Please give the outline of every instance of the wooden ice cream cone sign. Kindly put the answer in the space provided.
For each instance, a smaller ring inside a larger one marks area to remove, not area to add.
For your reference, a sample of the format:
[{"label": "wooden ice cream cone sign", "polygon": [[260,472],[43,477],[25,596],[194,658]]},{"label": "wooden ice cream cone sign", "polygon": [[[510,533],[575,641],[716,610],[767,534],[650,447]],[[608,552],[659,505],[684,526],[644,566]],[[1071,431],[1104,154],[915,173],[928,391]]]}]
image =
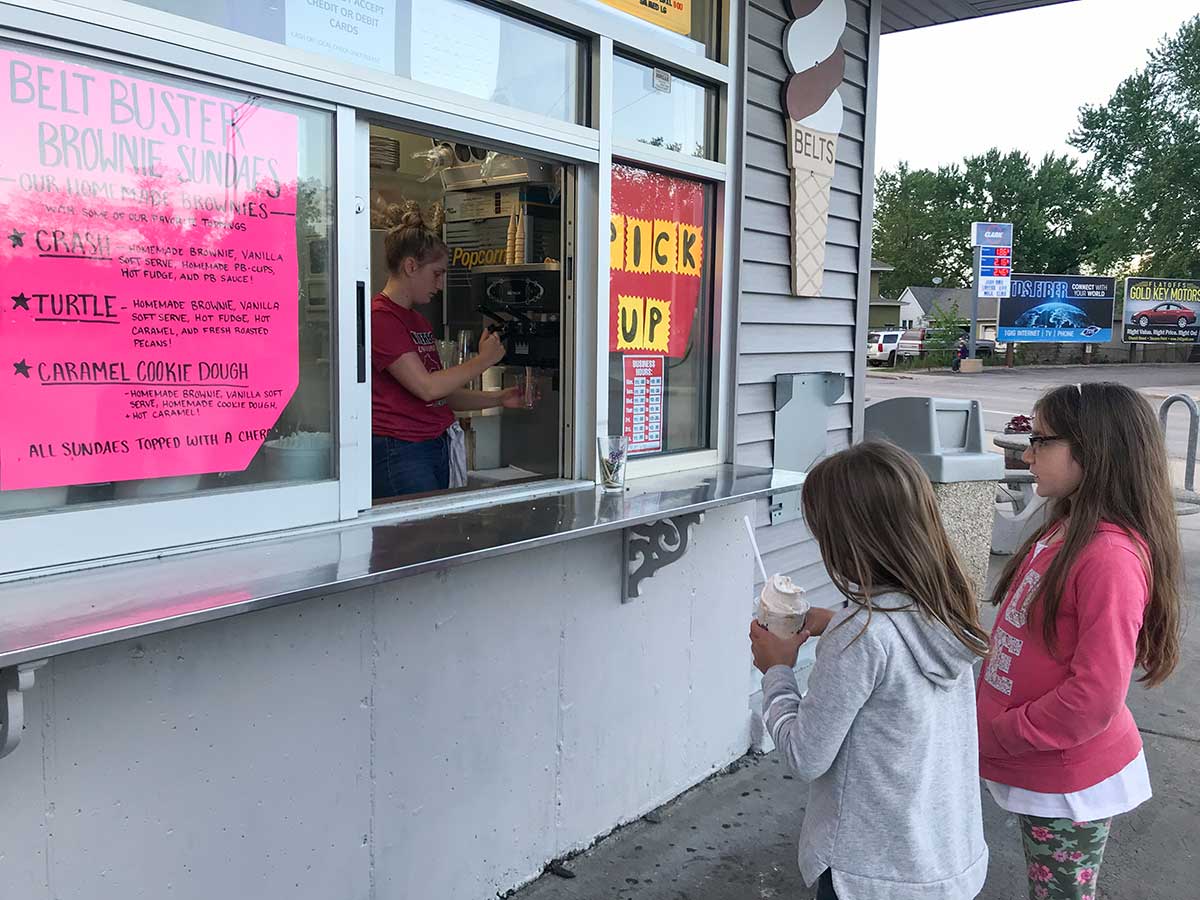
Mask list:
[{"label": "wooden ice cream cone sign", "polygon": [[788,5],[795,18],[784,31],[784,53],[792,76],[784,83],[781,99],[787,121],[788,163],[791,173],[791,217],[792,293],[798,296],[818,296],[822,290],[831,185],[836,166],[837,139],[842,125],[843,107],[837,90],[844,77],[845,54],[840,44],[847,23],[845,0],[790,0]]}]

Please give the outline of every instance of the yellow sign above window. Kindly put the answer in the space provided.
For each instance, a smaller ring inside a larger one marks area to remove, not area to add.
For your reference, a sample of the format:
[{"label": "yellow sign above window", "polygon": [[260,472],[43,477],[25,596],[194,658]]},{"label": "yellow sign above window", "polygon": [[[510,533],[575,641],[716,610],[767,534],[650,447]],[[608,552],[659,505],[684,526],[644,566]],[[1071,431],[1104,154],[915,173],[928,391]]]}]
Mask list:
[{"label": "yellow sign above window", "polygon": [[692,30],[692,21],[691,0],[601,0],[606,4],[682,35],[690,35]]}]

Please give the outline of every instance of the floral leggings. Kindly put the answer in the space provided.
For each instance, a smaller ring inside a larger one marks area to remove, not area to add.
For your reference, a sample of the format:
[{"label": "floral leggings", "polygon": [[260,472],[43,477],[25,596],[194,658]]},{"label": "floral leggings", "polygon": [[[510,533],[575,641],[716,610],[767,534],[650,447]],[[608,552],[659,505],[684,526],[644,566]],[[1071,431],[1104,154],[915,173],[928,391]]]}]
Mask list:
[{"label": "floral leggings", "polygon": [[1031,900],[1096,900],[1098,878],[1107,840],[1111,831],[1112,819],[1090,822],[1074,822],[1069,819],[1054,819],[1020,815],[1019,819],[1028,870]]}]

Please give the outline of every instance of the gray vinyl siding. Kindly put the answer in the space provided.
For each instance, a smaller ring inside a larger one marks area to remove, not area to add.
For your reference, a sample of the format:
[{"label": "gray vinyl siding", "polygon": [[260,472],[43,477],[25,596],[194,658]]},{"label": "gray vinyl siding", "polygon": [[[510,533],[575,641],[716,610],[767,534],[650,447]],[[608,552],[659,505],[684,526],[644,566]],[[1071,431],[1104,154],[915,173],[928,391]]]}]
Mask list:
[{"label": "gray vinyl siding", "polygon": [[[845,112],[831,192],[824,281],[820,298],[801,298],[790,294],[790,181],[781,91],[788,72],[782,52],[783,32],[790,19],[785,0],[749,0],[746,15],[746,72],[742,188],[736,424],[737,463],[770,468],[774,461],[774,378],[779,373],[833,371],[847,375],[847,392],[829,413],[826,444],[831,451],[850,445],[854,431],[856,398],[855,353],[862,328],[859,313],[863,282],[864,188],[869,195],[873,181],[863,162],[873,157],[866,145],[873,131],[868,122],[868,89],[871,9],[868,0],[847,0],[848,26],[842,43],[847,55],[845,78],[840,90]],[[769,572],[787,573],[808,589],[817,603],[832,603],[836,594],[825,575],[818,549],[801,521],[770,527],[765,500],[757,509],[757,536]]]}]

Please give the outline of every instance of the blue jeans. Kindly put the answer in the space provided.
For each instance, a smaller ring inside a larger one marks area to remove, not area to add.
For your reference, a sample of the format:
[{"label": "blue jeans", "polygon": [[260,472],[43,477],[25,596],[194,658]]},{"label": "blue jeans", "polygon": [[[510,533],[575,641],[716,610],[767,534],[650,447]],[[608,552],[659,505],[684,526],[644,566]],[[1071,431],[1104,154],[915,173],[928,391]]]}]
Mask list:
[{"label": "blue jeans", "polygon": [[377,435],[372,435],[372,497],[377,500],[386,498],[444,490],[449,487],[449,436],[444,434],[435,439],[419,442],[404,441],[396,438]]}]

